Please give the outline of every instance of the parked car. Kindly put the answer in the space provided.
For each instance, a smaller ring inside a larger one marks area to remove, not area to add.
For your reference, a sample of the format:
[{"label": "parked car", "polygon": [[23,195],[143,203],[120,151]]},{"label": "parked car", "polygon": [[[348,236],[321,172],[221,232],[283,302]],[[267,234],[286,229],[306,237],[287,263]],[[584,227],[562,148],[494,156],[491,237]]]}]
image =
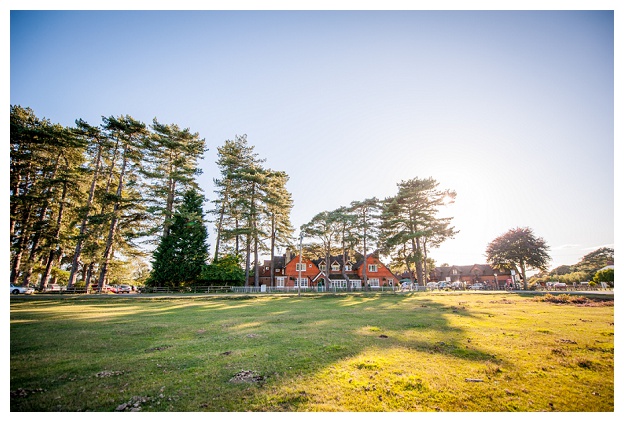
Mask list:
[{"label": "parked car", "polygon": [[10,293],[15,295],[22,294],[26,294],[28,295],[34,293],[34,289],[32,287],[28,286],[28,287],[24,286],[20,286],[10,283]]},{"label": "parked car", "polygon": [[130,285],[119,285],[117,289],[117,293],[123,294],[124,293],[131,293],[133,289],[132,288]]},{"label": "parked car", "polygon": [[450,284],[450,287],[454,290],[464,289],[464,285],[463,282],[459,281],[455,281]]},{"label": "parked car", "polygon": [[427,288],[430,289],[437,289],[438,287],[438,283],[436,282],[428,282],[426,285]]},{"label": "parked car", "polygon": [[476,283],[470,286],[471,291],[472,290],[480,290],[484,289],[484,284],[480,283]]},{"label": "parked car", "polygon": [[64,286],[57,284],[48,284],[46,287],[45,291],[48,292],[58,292],[66,290],[66,286]]},{"label": "parked car", "polygon": [[445,289],[450,288],[450,283],[445,281],[440,281],[438,284],[438,288],[441,289]]}]

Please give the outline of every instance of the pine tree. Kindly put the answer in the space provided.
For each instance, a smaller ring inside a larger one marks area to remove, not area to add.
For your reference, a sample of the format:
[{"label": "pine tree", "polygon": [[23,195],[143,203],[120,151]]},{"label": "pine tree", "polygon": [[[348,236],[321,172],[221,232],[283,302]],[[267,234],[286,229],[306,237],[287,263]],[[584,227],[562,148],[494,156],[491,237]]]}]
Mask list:
[{"label": "pine tree", "polygon": [[202,158],[205,151],[205,140],[200,138],[198,133],[191,133],[189,129],[180,129],[176,124],[161,124],[154,118],[152,126],[153,133],[147,139],[147,154],[145,158],[146,163],[142,170],[150,182],[151,204],[150,212],[159,220],[153,229],[162,231],[162,237],[168,236],[172,216],[176,205],[181,201],[182,193],[190,188],[201,191],[196,180],[196,176],[202,173],[197,161]]},{"label": "pine tree", "polygon": [[385,200],[382,214],[382,232],[384,236],[384,250],[392,250],[403,249],[408,269],[411,273],[411,264],[415,264],[417,280],[424,285],[424,267],[426,242],[430,241],[433,246],[439,244],[444,240],[453,236],[456,232],[450,225],[451,218],[437,218],[438,209],[449,199],[453,199],[456,195],[454,191],[448,190],[437,190],[438,182],[431,178],[423,179],[416,178],[398,183],[399,190],[396,196],[389,198]]},{"label": "pine tree", "polygon": [[269,172],[265,199],[267,215],[267,222],[269,226],[270,248],[270,270],[271,272],[270,285],[274,287],[274,259],[276,246],[288,246],[292,244],[292,234],[294,230],[290,221],[290,215],[293,205],[292,195],[286,188],[286,184],[289,178],[285,172]]},{"label": "pine tree", "polygon": [[[254,147],[248,145],[246,135],[238,136],[233,140],[226,140],[223,146],[217,148],[218,159],[217,163],[222,177],[213,180],[217,189],[215,193],[217,198],[213,201],[214,209],[210,212],[215,216],[214,221],[216,228],[216,240],[214,261],[218,261],[220,252],[228,252],[237,256],[240,252],[240,237],[249,233],[244,224],[242,214],[247,202],[243,200],[249,193],[248,188],[243,176],[247,169],[259,168],[263,160],[259,159],[254,151]],[[233,241],[233,246],[227,246]]]},{"label": "pine tree", "polygon": [[208,258],[207,232],[204,222],[202,207],[203,196],[193,189],[185,193],[181,204],[173,215],[168,236],[163,237],[153,256],[152,271],[147,283],[148,285],[160,287],[177,287],[196,283],[200,279]]},{"label": "pine tree", "polygon": [[100,292],[106,283],[109,267],[114,254],[114,249],[119,245],[120,231],[125,228],[123,238],[128,239],[132,238],[132,232],[136,233],[141,222],[145,219],[144,208],[144,200],[140,192],[137,188],[141,181],[138,177],[139,170],[142,162],[144,141],[147,131],[145,124],[134,119],[130,116],[121,116],[117,118],[112,116],[104,119],[104,127],[120,144],[121,152],[119,157],[121,163],[117,181],[116,193],[110,197],[113,206],[108,233],[101,264],[98,285]]}]

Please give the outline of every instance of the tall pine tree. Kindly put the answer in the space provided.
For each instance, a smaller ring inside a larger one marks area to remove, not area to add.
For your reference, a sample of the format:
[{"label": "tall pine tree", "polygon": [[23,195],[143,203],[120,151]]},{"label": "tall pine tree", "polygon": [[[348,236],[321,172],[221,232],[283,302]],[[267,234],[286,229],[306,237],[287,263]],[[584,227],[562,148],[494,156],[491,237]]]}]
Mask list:
[{"label": "tall pine tree", "polygon": [[163,237],[153,256],[152,271],[147,283],[149,285],[159,287],[176,287],[193,284],[200,280],[202,271],[207,262],[208,256],[207,231],[204,222],[202,206],[203,198],[196,190],[189,190],[184,194],[183,201],[173,215],[168,236]]}]

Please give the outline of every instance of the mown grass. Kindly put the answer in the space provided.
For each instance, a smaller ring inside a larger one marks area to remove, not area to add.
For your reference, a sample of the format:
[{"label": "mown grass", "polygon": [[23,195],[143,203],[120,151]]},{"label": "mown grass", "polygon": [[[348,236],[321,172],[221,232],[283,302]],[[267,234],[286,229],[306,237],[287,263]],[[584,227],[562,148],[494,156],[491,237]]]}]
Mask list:
[{"label": "mown grass", "polygon": [[[570,411],[614,411],[614,307],[588,304],[555,303],[515,294],[417,294],[398,295],[250,296],[229,298],[199,297],[152,298],[146,297],[106,297],[12,298],[10,319],[11,367],[11,411],[354,411]],[[251,382],[233,382],[246,370],[255,375]]]}]

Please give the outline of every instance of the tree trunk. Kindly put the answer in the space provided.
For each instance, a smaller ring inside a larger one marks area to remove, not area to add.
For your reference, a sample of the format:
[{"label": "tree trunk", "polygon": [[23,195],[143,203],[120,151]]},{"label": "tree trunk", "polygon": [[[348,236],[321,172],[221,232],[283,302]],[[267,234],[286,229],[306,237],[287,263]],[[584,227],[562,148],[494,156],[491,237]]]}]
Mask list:
[{"label": "tree trunk", "polygon": [[[27,262],[27,267],[24,273],[23,282],[24,285],[29,285],[35,263],[43,231],[42,225],[48,212],[49,206],[49,196],[52,192],[52,187],[50,186],[44,191],[43,195],[45,199],[42,206],[37,223],[35,223],[35,228],[38,222],[39,224],[38,229],[34,231],[33,239],[31,245],[31,250]],[[62,154],[59,154],[56,159],[56,163],[53,171],[49,176],[50,180],[55,179],[60,165],[60,161]]]},{"label": "tree trunk", "polygon": [[275,271],[274,260],[275,238],[276,238],[275,227],[276,223],[275,222],[275,215],[273,212],[271,220],[271,227],[270,258],[270,281],[269,285],[274,288],[274,275]]},{"label": "tree trunk", "polygon": [[254,285],[255,287],[259,287],[259,271],[260,267],[258,262],[259,258],[258,249],[258,240],[257,235],[254,240]]},{"label": "tree trunk", "polygon": [[77,270],[84,240],[84,236],[86,232],[87,221],[93,200],[100,168],[102,147],[100,143],[98,146],[94,173],[88,196],[86,207],[85,214],[82,220],[79,234],[72,262],[68,283],[68,287],[72,287],[75,281],[77,274]]},{"label": "tree trunk", "polygon": [[245,287],[248,287],[249,285],[250,262],[251,250],[251,241],[249,233],[246,237],[246,257],[245,278]]},{"label": "tree trunk", "polygon": [[424,260],[423,258],[424,276],[424,281],[426,285],[428,277],[427,266],[427,257],[426,240],[427,239],[423,238],[423,254]]},{"label": "tree trunk", "polygon": [[520,262],[524,288],[526,290],[528,290],[528,281],[526,275],[526,266],[525,262],[522,261]]},{"label": "tree trunk", "polygon": [[63,191],[57,219],[57,227],[54,236],[47,262],[46,267],[41,279],[40,286],[41,290],[45,290],[47,283],[55,257],[55,253],[59,250],[59,262],[62,257],[61,249],[58,247],[60,240],[60,236],[62,220],[64,212],[64,207],[66,198],[67,190],[67,180],[63,186]]},{"label": "tree trunk", "polygon": [[123,158],[123,162],[116,194],[117,198],[113,210],[113,218],[110,227],[107,241],[103,257],[103,261],[100,270],[100,274],[98,282],[98,288],[101,293],[108,273],[108,267],[112,254],[114,237],[118,223],[119,218],[118,215],[123,190],[125,173],[127,162],[127,152],[128,146],[126,145],[124,149]]},{"label": "tree trunk", "polygon": [[364,261],[362,269],[363,278],[362,276],[363,290],[368,291],[369,290],[367,280],[367,260],[366,239],[366,227],[364,226],[363,248],[364,260]]},{"label": "tree trunk", "polygon": [[[219,247],[220,249],[221,234],[225,212],[225,209],[229,199],[227,189],[224,193],[224,197],[220,211],[219,220],[217,225],[216,240],[215,252],[214,261],[218,261]],[[236,254],[238,254],[238,247],[239,249],[238,240],[238,232],[237,230],[236,239]],[[238,230],[238,218],[236,221],[236,227]]]},{"label": "tree trunk", "polygon": [[347,284],[347,291],[350,292],[353,290],[351,285],[350,280],[346,272],[345,268],[347,260],[346,248],[343,241],[343,248],[342,246],[343,256],[343,264],[341,267],[341,271],[342,275],[345,279]]},{"label": "tree trunk", "polygon": [[24,214],[22,221],[19,240],[13,262],[11,270],[10,279],[10,283],[17,284],[18,279],[21,265],[21,260],[23,253],[26,248],[26,244],[29,236],[30,217],[32,210],[32,206],[33,205],[29,204],[25,213]]},{"label": "tree trunk", "polygon": [[[175,195],[176,182],[171,175],[168,182],[168,194],[166,202],[165,217],[163,232],[163,239],[169,235],[170,231],[171,224],[173,212],[173,206]],[[174,170],[170,168],[170,175]]]},{"label": "tree trunk", "polygon": [[416,260],[416,266],[417,278],[423,282],[423,286],[426,285],[426,280],[424,279],[423,272],[422,252],[420,241],[420,237],[416,237],[416,245],[417,249]]}]

